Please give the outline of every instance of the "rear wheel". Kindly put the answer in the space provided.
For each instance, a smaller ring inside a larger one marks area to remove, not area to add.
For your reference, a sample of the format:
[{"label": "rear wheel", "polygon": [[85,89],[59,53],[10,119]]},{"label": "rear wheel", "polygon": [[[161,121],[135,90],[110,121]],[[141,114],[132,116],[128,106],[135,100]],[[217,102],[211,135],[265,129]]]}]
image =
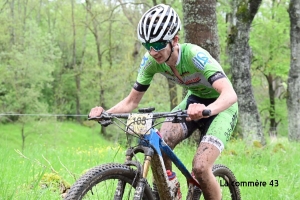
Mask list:
[{"label": "rear wheel", "polygon": [[[91,169],[78,180],[70,189],[65,199],[68,200],[94,199],[108,200],[115,199],[133,199],[134,193],[138,178],[138,174],[137,171],[125,165],[114,163],[110,164],[105,164]],[[143,199],[152,199],[152,191],[148,183],[146,182],[143,197]]]},{"label": "rear wheel", "polygon": [[214,165],[212,170],[215,177],[220,186],[222,195],[222,200],[239,200],[241,199],[240,190],[238,186],[236,186],[237,181],[236,178],[231,170],[225,166],[220,164],[215,164],[217,165]]},{"label": "rear wheel", "polygon": [[[237,181],[233,173],[230,169],[223,165],[219,164],[215,164],[212,169],[214,175],[217,181],[221,188],[222,200],[240,200],[241,198],[239,187],[235,184]],[[193,186],[193,190],[191,190],[193,194],[191,199],[194,200],[204,199],[202,192],[197,186]],[[202,198],[199,197],[203,196],[202,197]]]}]

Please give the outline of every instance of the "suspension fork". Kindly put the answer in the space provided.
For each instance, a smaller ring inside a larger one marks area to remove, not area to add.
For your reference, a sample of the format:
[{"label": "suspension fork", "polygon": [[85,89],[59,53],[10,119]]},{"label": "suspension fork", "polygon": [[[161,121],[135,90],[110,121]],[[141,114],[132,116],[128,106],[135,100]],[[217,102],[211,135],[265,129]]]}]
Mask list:
[{"label": "suspension fork", "polygon": [[[137,173],[135,178],[132,183],[136,182],[136,189],[135,191],[133,200],[141,200],[143,197],[145,185],[147,184],[147,177],[150,167],[151,163],[151,159],[154,153],[154,151],[152,148],[143,146],[137,146],[139,147],[132,148],[128,148],[126,154],[126,159],[124,164],[130,166],[135,166],[137,169]],[[122,199],[126,183],[123,181],[119,180],[115,194],[114,199],[120,200]],[[142,166],[139,162],[133,161],[132,160],[133,156],[138,153],[142,153],[145,155],[144,162]]]},{"label": "suspension fork", "polygon": [[145,185],[147,184],[147,177],[149,170],[151,162],[151,156],[147,155],[145,155],[145,157],[143,165],[142,177],[138,180],[136,188],[134,195],[134,200],[141,200],[143,197]]}]

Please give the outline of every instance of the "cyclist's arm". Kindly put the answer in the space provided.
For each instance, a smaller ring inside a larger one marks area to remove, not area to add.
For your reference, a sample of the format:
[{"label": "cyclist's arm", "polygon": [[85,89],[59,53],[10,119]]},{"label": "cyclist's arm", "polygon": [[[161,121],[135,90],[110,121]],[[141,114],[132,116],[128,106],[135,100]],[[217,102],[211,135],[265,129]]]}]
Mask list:
[{"label": "cyclist's arm", "polygon": [[235,103],[237,102],[237,95],[228,79],[224,77],[219,79],[214,82],[213,83],[212,85],[217,92],[221,94],[220,95],[215,102],[214,102],[206,107],[211,110],[211,115],[215,115],[225,110]]},{"label": "cyclist's arm", "polygon": [[145,92],[140,92],[133,88],[127,97],[125,98],[117,104],[108,110],[106,111],[109,113],[125,113],[130,112],[136,108],[141,100]]}]

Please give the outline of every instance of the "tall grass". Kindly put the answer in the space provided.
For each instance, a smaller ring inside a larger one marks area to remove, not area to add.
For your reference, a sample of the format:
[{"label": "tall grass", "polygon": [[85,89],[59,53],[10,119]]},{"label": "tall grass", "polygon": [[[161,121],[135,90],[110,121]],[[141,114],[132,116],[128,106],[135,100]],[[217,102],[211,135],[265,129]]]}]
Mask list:
[{"label": "tall grass", "polygon": [[[0,125],[0,199],[10,200],[11,199],[23,200],[34,199],[61,199],[61,194],[63,190],[63,186],[67,186],[74,183],[77,178],[88,169],[101,164],[109,162],[123,162],[126,149],[118,144],[105,141],[99,134],[99,126],[86,127],[71,123],[48,122],[48,123],[31,124],[25,127],[25,132],[28,136],[25,141],[25,148],[23,152],[21,148],[22,144],[20,126],[16,124]],[[300,185],[298,169],[300,166],[298,155],[300,150],[299,144],[288,142],[285,138],[281,138],[276,141],[269,141],[267,145],[263,147],[247,147],[241,140],[234,140],[230,141],[217,162],[225,165],[231,169],[239,182],[247,182],[251,181],[266,182],[266,186],[250,187],[241,187],[242,198],[247,200],[262,199],[300,199],[300,192],[298,189]],[[176,153],[189,170],[191,168],[191,163],[196,147],[183,142],[175,150]],[[183,176],[175,169],[180,180],[184,198],[186,194],[187,190],[186,182]],[[270,184],[273,179],[273,186]],[[275,186],[277,182],[279,186]]]},{"label": "tall grass", "polygon": [[[226,148],[216,162],[217,163],[222,164],[228,167],[232,170],[236,177],[239,185],[244,185],[240,187],[242,199],[249,200],[264,199],[281,200],[291,200],[300,199],[300,192],[298,188],[300,187],[300,182],[298,170],[300,163],[298,158],[300,147],[298,143],[288,142],[286,138],[280,138],[275,141],[269,141],[267,145],[263,147],[247,147],[244,142],[240,140],[232,140],[227,144]],[[175,151],[178,156],[185,162],[189,169],[191,169],[191,160],[196,148],[190,148],[185,144],[181,144]],[[266,182],[265,186],[245,186],[245,181],[246,183],[253,182],[259,182],[257,183]],[[180,176],[179,178],[181,183],[185,183],[184,177]]]}]

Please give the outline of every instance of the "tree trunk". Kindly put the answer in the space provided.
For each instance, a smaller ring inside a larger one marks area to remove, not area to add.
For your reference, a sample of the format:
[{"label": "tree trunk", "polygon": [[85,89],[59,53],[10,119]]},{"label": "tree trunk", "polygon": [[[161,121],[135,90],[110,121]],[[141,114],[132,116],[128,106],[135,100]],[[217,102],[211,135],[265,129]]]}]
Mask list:
[{"label": "tree trunk", "polygon": [[231,66],[232,74],[232,80],[234,88],[237,93],[238,97],[239,109],[239,119],[238,123],[241,129],[242,137],[243,135],[244,140],[251,142],[258,141],[265,144],[261,121],[257,106],[254,98],[253,91],[251,83],[251,77],[250,70],[252,55],[250,47],[248,42],[249,40],[250,27],[254,17],[261,3],[261,0],[248,0],[244,1],[234,0],[232,5],[237,5],[236,13],[233,13],[233,20],[230,26],[230,31],[227,40],[228,44],[229,61]]},{"label": "tree trunk", "polygon": [[270,121],[269,130],[269,134],[271,138],[276,138],[277,134],[277,130],[276,119],[275,112],[276,108],[275,107],[275,89],[273,86],[274,81],[274,77],[273,75],[269,73],[270,74],[265,74],[265,76],[267,80],[268,84],[269,100],[270,105],[269,106],[269,123]]},{"label": "tree trunk", "polygon": [[189,42],[200,46],[205,49],[219,62],[219,57],[220,51],[218,33],[217,25],[216,8],[216,0],[183,0],[183,10],[184,16],[183,21],[185,33],[185,42]]},{"label": "tree trunk", "polygon": [[288,12],[290,17],[291,26],[290,30],[291,52],[291,59],[289,75],[288,82],[288,96],[287,98],[288,116],[289,123],[288,128],[288,132],[289,140],[294,141],[300,141],[300,83],[300,56],[299,58],[300,52],[300,0],[291,0]]}]

